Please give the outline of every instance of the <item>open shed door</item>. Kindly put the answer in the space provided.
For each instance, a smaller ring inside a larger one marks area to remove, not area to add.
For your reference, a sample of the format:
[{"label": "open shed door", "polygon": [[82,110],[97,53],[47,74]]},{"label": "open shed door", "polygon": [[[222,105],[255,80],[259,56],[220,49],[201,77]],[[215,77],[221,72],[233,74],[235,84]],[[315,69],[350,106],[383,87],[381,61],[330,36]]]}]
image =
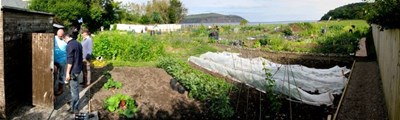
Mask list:
[{"label": "open shed door", "polygon": [[54,106],[54,89],[53,71],[52,73],[53,67],[53,62],[54,34],[52,33],[32,33],[32,98],[32,104],[35,106],[45,107],[49,108],[53,108]]}]

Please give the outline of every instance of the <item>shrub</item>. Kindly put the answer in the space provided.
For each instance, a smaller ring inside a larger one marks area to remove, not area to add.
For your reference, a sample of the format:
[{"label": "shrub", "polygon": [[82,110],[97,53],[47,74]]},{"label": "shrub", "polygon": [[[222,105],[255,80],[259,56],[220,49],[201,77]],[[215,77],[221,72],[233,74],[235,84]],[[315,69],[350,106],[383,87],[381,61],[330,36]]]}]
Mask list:
[{"label": "shrub", "polygon": [[240,21],[240,25],[243,26],[247,25],[248,23],[248,21],[244,19]]},{"label": "shrub", "polygon": [[260,45],[263,46],[267,45],[269,43],[270,39],[268,36],[265,36],[259,40]]},{"label": "shrub", "polygon": [[101,32],[93,38],[94,40],[94,52],[93,50],[95,56],[101,56],[106,59],[118,60],[127,61],[145,61],[154,60],[161,56],[165,54],[164,46],[165,45],[158,43],[162,41],[157,41],[152,37],[147,35],[131,34],[115,31],[108,31],[104,32]]},{"label": "shrub", "polygon": [[372,5],[369,12],[368,13],[368,22],[380,25],[384,28],[400,28],[400,4],[399,0],[375,0],[375,1]]},{"label": "shrub", "polygon": [[210,108],[213,114],[221,118],[228,118],[232,116],[234,112],[232,107],[230,106],[229,99],[229,91],[232,87],[232,85],[227,83],[223,80],[204,73],[198,70],[192,68],[186,63],[170,58],[162,58],[159,62],[157,66],[158,67],[163,69],[177,80],[189,91],[189,96],[198,100],[211,103]]},{"label": "shrub", "polygon": [[328,27],[329,30],[334,31],[339,31],[344,29],[346,27],[342,25],[332,25]]},{"label": "shrub", "polygon": [[[215,47],[205,44],[201,45],[199,45],[192,48],[191,47],[191,51],[193,55],[197,55],[202,54],[208,52],[216,52],[217,50]],[[212,40],[210,41],[214,41],[216,40]]]},{"label": "shrub", "polygon": [[282,32],[285,36],[289,36],[293,35],[293,33],[290,27],[284,27],[282,31]]},{"label": "shrub", "polygon": [[207,27],[203,25],[202,25],[197,28],[196,29],[192,29],[191,36],[196,37],[207,37],[211,31],[209,31]]},{"label": "shrub", "polygon": [[259,39],[258,41],[254,41],[256,42],[254,43],[253,48],[257,48],[261,47],[261,44]]},{"label": "shrub", "polygon": [[243,31],[263,31],[264,30],[264,26],[260,25],[250,25],[252,26],[248,25],[250,26],[241,26],[240,30]]},{"label": "shrub", "polygon": [[331,36],[327,36],[317,41],[318,47],[317,47],[315,52],[324,53],[333,53],[346,54],[353,53],[358,49],[358,45],[359,37],[354,34],[362,34],[357,31],[354,33],[345,32],[335,35]]},{"label": "shrub", "polygon": [[310,23],[308,22],[301,22],[303,23],[298,23],[298,24],[303,30],[312,29],[315,27]]},{"label": "shrub", "polygon": [[127,95],[121,94],[116,94],[116,95],[109,97],[104,101],[104,108],[109,111],[112,112],[116,112],[120,114],[121,115],[123,115],[128,118],[132,118],[134,117],[136,112],[138,112],[138,109],[133,98]]},{"label": "shrub", "polygon": [[113,24],[112,27],[111,31],[112,30],[113,31],[117,30],[117,24]]}]

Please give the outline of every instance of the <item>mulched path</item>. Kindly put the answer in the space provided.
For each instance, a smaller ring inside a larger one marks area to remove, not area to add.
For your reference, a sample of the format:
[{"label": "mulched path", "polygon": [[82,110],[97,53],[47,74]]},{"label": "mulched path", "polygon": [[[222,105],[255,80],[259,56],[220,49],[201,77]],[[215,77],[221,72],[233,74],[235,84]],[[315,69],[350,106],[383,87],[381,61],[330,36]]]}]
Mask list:
[{"label": "mulched path", "polygon": [[341,106],[337,118],[339,120],[388,120],[388,115],[387,110],[385,104],[384,96],[382,88],[382,84],[379,72],[379,67],[376,61],[357,61],[352,72],[351,79],[348,85],[347,92],[346,92]]}]

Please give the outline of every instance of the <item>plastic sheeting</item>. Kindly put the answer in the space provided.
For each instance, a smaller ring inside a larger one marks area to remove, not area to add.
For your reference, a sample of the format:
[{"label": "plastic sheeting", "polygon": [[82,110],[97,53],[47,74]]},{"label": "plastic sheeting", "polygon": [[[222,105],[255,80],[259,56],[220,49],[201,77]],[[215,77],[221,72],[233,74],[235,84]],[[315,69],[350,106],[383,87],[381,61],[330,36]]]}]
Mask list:
[{"label": "plastic sheeting", "polygon": [[[350,72],[350,70],[344,67],[335,66],[329,69],[320,69],[310,68],[299,65],[285,65],[274,63],[261,57],[249,59],[239,57],[239,54],[235,53],[221,52],[223,53],[215,53],[209,52],[197,57],[193,56],[189,58],[189,61],[197,65],[210,71],[215,72],[239,82],[242,82],[259,90],[265,92],[266,78],[265,72],[262,68],[267,68],[273,75],[272,79],[276,81],[274,90],[280,93],[296,99],[304,103],[317,106],[324,105],[333,105],[333,94],[338,94],[342,93],[342,90],[347,83],[347,78],[342,74]],[[307,92],[314,92],[312,94]]]}]

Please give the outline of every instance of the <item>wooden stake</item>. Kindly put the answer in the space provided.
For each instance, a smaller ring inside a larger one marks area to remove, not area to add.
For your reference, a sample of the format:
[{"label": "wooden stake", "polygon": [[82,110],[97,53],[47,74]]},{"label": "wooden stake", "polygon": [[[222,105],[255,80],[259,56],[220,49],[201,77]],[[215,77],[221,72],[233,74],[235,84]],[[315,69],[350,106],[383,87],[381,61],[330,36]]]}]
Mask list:
[{"label": "wooden stake", "polygon": [[333,118],[333,120],[336,120],[337,116],[338,112],[339,114],[340,107],[343,101],[345,95],[347,91],[348,86],[350,83],[351,78],[354,68],[356,61],[355,59],[353,62],[353,64],[351,69],[351,73],[350,73],[348,81],[345,87],[342,95],[338,105],[338,108],[337,108]]}]

